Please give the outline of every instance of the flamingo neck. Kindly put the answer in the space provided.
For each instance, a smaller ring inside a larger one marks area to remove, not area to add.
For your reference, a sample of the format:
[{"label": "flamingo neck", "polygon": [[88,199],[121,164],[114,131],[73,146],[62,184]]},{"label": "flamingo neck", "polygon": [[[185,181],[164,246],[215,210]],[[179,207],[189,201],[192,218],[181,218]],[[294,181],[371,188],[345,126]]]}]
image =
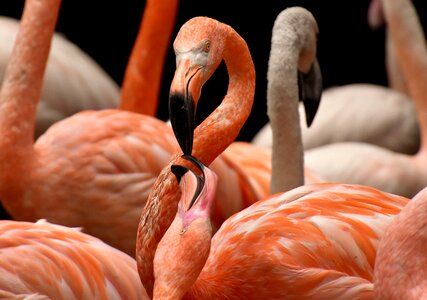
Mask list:
[{"label": "flamingo neck", "polygon": [[196,128],[193,149],[193,155],[198,158],[204,163],[208,165],[230,145],[237,137],[243,125],[246,121],[250,113],[253,104],[255,89],[255,71],[253,63],[248,47],[242,38],[236,32],[231,31],[226,42],[226,47],[223,56],[229,75],[229,83],[226,95],[219,106]]},{"label": "flamingo neck", "polygon": [[297,66],[300,50],[297,44],[287,40],[286,35],[281,34],[277,34],[272,43],[270,56],[269,67],[267,76],[268,80],[267,97],[267,111],[269,118],[272,131],[272,172],[270,188],[270,194],[284,192],[304,184],[303,151],[301,131],[298,111],[299,107],[297,75],[298,70]]},{"label": "flamingo neck", "polygon": [[396,51],[390,36],[390,34],[387,30],[386,35],[386,64],[387,74],[389,85],[392,89],[406,95],[409,95],[407,84],[404,77],[400,66],[396,57]]},{"label": "flamingo neck", "polygon": [[28,176],[30,165],[34,159],[33,147],[37,105],[41,95],[44,73],[49,53],[51,41],[55,28],[61,1],[57,0],[26,0],[17,38],[6,70],[0,94],[0,131],[2,135],[0,142],[0,159],[1,163],[0,182],[0,192],[4,201],[8,197],[4,195],[4,190],[13,190],[23,184],[21,180],[23,176]]},{"label": "flamingo neck", "polygon": [[125,73],[121,92],[120,109],[131,111],[152,116],[156,115],[163,71],[164,62],[166,58],[166,54],[174,26],[178,8],[178,0],[148,0],[144,12],[137,37],[131,53]]},{"label": "flamingo neck", "polygon": [[397,57],[408,86],[409,93],[413,100],[416,108],[417,118],[420,125],[421,145],[420,152],[427,152],[427,103],[426,99],[427,91],[427,49],[424,34],[416,11],[411,1],[403,0],[383,0],[383,6],[387,22],[388,29],[395,49]]},{"label": "flamingo neck", "polygon": [[425,254],[427,251],[427,189],[424,189],[413,198],[394,219],[387,229],[378,247],[375,265],[375,277],[374,285],[375,299],[421,299],[427,295],[427,286],[425,280],[427,273],[427,257]]},{"label": "flamingo neck", "polygon": [[137,232],[136,253],[136,260],[141,281],[149,296],[153,297],[154,279],[154,268],[153,263],[158,244],[173,221],[177,211],[177,208],[181,195],[178,183],[175,177],[170,170],[172,164],[178,164],[191,168],[192,166],[185,160],[176,155],[160,173],[152,188],[142,212]]}]

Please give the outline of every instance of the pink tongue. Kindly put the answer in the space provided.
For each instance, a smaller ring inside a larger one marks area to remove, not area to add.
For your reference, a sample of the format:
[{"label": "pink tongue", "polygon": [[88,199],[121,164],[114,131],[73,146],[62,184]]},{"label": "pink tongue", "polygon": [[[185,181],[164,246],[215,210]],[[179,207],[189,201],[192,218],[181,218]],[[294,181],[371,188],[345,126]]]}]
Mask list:
[{"label": "pink tongue", "polygon": [[371,0],[370,7],[369,5],[368,12],[368,22],[370,26],[372,29],[376,29],[383,25],[384,25],[385,21],[383,9],[381,0]]}]

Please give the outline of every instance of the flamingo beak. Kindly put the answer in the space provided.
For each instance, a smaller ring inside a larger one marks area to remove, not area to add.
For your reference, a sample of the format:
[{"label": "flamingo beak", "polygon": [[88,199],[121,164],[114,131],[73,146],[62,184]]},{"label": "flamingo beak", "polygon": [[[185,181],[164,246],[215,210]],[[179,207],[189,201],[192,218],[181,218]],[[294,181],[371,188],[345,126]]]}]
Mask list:
[{"label": "flamingo beak", "polygon": [[195,126],[195,118],[197,103],[199,99],[202,85],[201,67],[192,65],[190,59],[183,59],[178,62],[176,71],[171,85],[169,97],[169,115],[174,134],[185,156],[186,155],[191,155],[192,151]]},{"label": "flamingo beak", "polygon": [[193,197],[191,201],[188,209],[190,209],[193,205],[199,196],[202,190],[205,183],[206,173],[206,171],[205,171],[207,167],[200,161],[196,158],[190,155],[185,155],[185,154],[181,157],[189,161],[197,167],[197,168],[201,173],[201,175],[197,175],[195,172],[188,168],[184,166],[180,165],[172,165],[171,168],[172,173],[176,176],[178,182],[179,184],[181,180],[184,175],[189,171],[193,173],[197,180],[197,186]]},{"label": "flamingo beak", "polygon": [[320,68],[317,59],[316,59],[309,71],[305,73],[298,71],[298,77],[299,99],[303,102],[305,110],[306,120],[307,126],[310,127],[314,119],[320,104],[321,96],[323,87],[322,82],[322,77]]}]

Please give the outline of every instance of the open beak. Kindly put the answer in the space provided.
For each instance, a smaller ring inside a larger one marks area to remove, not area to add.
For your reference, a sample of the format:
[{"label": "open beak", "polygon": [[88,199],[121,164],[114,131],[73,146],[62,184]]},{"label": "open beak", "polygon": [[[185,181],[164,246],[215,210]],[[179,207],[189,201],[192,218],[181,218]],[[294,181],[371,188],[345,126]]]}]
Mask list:
[{"label": "open beak", "polygon": [[169,115],[174,134],[185,156],[186,155],[191,155],[192,151],[195,126],[195,118],[197,103],[200,97],[201,86],[203,85],[201,67],[192,65],[190,59],[182,59],[178,62],[176,71],[171,85],[169,97]]},{"label": "open beak", "polygon": [[319,65],[317,59],[316,59],[309,71],[305,73],[298,71],[298,80],[299,96],[299,100],[303,102],[305,110],[306,120],[307,126],[310,127],[314,119],[318,109],[320,102],[323,86],[322,81],[322,77]]}]

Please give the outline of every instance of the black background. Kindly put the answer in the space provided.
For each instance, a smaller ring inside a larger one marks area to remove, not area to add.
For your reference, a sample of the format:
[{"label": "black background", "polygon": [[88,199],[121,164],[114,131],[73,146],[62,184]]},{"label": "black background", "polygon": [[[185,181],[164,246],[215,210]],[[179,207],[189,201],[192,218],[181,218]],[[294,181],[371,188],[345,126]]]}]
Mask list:
[{"label": "black background", "polygon": [[[332,86],[363,82],[385,85],[387,84],[384,62],[384,28],[374,31],[367,26],[367,9],[370,1],[345,1],[341,0],[331,1],[308,0],[304,1],[277,0],[255,1],[235,1],[231,0],[201,1],[186,0],[180,2],[178,16],[174,36],[184,22],[195,16],[208,16],[233,26],[248,43],[257,70],[257,86],[254,106],[251,115],[238,138],[240,140],[248,140],[267,122],[266,109],[266,75],[272,25],[278,13],[287,7],[298,5],[307,8],[313,13],[319,24],[318,57],[323,76],[324,88]],[[58,23],[57,29],[91,56],[120,84],[133,43],[138,30],[145,2],[141,0],[124,0],[116,1],[94,0],[63,0]],[[222,66],[203,89],[198,119],[202,118],[219,103],[226,90],[227,80],[225,68]],[[158,115],[159,119],[167,119],[167,102],[169,86],[175,69],[174,54],[170,46],[166,63]],[[0,14],[20,18],[24,0],[0,0]],[[421,20],[426,20],[427,14],[420,8],[421,0],[412,1],[419,11]]]}]

